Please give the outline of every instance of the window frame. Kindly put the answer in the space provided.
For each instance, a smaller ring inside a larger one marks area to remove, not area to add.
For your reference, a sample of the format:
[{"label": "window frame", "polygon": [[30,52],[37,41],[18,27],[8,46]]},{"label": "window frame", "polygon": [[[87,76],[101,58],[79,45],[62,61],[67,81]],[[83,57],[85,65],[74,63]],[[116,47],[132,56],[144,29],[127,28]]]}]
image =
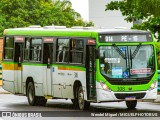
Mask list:
[{"label": "window frame", "polygon": [[[25,43],[24,47],[24,62],[37,63],[41,63],[43,58],[42,56],[43,46],[43,38],[38,36],[38,37],[31,36],[31,37],[26,36],[25,38],[25,42],[23,43]],[[40,45],[41,49],[39,49],[40,51],[40,58],[39,56],[40,60],[38,61],[36,61],[32,59],[32,55],[33,53],[32,52],[35,51],[34,48],[30,48],[34,46],[32,46],[32,40],[34,39],[41,39],[41,44]],[[26,43],[27,39],[29,39],[30,45],[28,50],[29,52],[29,56],[28,54],[29,58],[30,59],[25,59],[26,58],[25,55],[26,47]],[[32,50],[33,50],[34,51],[32,51]]]},{"label": "window frame", "polygon": [[[3,60],[8,61],[14,61],[14,53],[15,55],[14,51],[15,47],[14,49],[15,45],[15,43],[14,36],[8,35],[10,36],[4,36],[3,47]],[[14,39],[13,40],[13,48],[9,47],[6,47],[6,41],[7,37]],[[12,59],[8,59],[4,58],[6,57],[6,48],[8,50],[12,50]]]},{"label": "window frame", "polygon": [[[67,64],[69,63],[70,55],[70,39],[72,38],[66,37],[58,37],[56,40],[56,51],[55,55],[56,53],[55,57],[56,55],[55,59],[56,57],[55,62],[57,63],[64,64],[68,63]],[[62,51],[66,51],[64,50],[57,50],[59,49],[58,42],[59,39],[68,39],[69,40],[68,43],[68,50],[66,50],[68,52],[68,58],[67,62],[61,62],[57,61],[58,57],[58,52],[60,51],[64,52]]]},{"label": "window frame", "polygon": [[[76,37],[78,38],[75,37],[73,38],[71,38],[70,43],[71,43],[70,47],[71,45],[70,49],[71,47],[70,52],[70,58],[69,63],[72,64],[76,64],[77,66],[77,64],[81,65],[84,64],[84,60],[85,56],[84,57],[85,49],[85,38],[80,38]],[[72,43],[73,45],[72,41],[74,40],[78,40],[76,41],[80,40],[78,41],[82,40],[83,42],[83,48],[81,48],[82,50],[73,49]],[[81,62],[73,62],[72,53],[82,53],[82,55]]]},{"label": "window frame", "polygon": [[[54,60],[53,63],[58,64],[62,64],[73,65],[78,66],[76,65],[80,66],[85,67],[86,61],[86,54],[85,50],[86,52],[86,48],[88,41],[89,38],[90,40],[90,37],[68,37],[62,36],[64,37],[56,37],[54,50],[56,51],[54,53],[55,59],[52,60]],[[72,39],[76,39],[83,40],[84,41],[83,48],[83,57],[82,61],[84,62],[81,63],[72,63],[71,60],[71,49],[72,51],[71,46],[71,41]],[[69,39],[69,58],[68,62],[57,62],[57,55],[58,43],[58,39]]]}]

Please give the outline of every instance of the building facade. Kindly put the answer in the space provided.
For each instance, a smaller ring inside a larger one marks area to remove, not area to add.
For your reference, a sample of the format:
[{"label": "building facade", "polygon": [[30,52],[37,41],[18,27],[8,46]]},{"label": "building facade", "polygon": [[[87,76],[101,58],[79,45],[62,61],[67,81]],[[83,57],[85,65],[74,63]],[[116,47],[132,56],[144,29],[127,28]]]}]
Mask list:
[{"label": "building facade", "polygon": [[131,28],[133,24],[134,23],[126,23],[128,22],[123,19],[126,17],[122,16],[121,12],[117,10],[111,11],[105,11],[106,5],[112,1],[118,1],[116,0],[89,0],[89,21],[92,21],[94,23],[95,27],[98,27],[111,29],[116,27],[120,27]]}]

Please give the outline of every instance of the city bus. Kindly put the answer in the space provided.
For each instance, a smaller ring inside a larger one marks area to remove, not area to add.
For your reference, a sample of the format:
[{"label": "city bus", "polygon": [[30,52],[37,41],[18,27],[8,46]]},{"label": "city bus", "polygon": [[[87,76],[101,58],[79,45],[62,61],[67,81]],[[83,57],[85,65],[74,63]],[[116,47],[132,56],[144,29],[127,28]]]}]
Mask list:
[{"label": "city bus", "polygon": [[4,30],[4,48],[2,69],[3,75],[3,88],[8,91],[16,95],[22,95],[27,96],[28,102],[31,106],[40,105],[44,106],[48,99],[70,99],[75,107],[76,108],[82,110],[89,108],[90,103],[115,102],[125,101],[127,109],[135,109],[138,100],[153,100],[157,98],[157,81],[158,77],[157,70],[157,64],[156,51],[153,37],[150,32],[146,31],[121,29],[102,29],[79,27],[66,28],[65,26],[55,26],[51,27],[47,26],[45,27],[38,27],[16,28]]}]

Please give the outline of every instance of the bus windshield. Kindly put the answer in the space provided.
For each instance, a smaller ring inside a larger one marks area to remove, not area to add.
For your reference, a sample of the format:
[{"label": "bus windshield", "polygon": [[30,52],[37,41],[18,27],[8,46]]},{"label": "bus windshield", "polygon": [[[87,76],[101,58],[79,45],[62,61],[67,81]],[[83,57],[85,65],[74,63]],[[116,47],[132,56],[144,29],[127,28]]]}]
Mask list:
[{"label": "bus windshield", "polygon": [[155,65],[154,50],[152,45],[141,45],[141,44],[134,46],[118,46],[115,44],[111,45],[113,46],[101,46],[99,47],[100,57],[100,63],[101,73],[105,76],[111,78],[142,78],[151,76],[154,73],[155,69]]}]

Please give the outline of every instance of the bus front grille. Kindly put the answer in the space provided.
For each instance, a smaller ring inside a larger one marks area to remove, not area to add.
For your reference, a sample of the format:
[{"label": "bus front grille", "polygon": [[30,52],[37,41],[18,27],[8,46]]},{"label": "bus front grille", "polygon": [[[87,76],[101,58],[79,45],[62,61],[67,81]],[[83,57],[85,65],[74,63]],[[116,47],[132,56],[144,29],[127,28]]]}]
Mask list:
[{"label": "bus front grille", "polygon": [[133,96],[137,99],[141,99],[147,94],[145,93],[131,93],[133,94],[129,93],[131,94],[119,93],[115,93],[116,98],[119,99],[126,99],[124,98]]}]

